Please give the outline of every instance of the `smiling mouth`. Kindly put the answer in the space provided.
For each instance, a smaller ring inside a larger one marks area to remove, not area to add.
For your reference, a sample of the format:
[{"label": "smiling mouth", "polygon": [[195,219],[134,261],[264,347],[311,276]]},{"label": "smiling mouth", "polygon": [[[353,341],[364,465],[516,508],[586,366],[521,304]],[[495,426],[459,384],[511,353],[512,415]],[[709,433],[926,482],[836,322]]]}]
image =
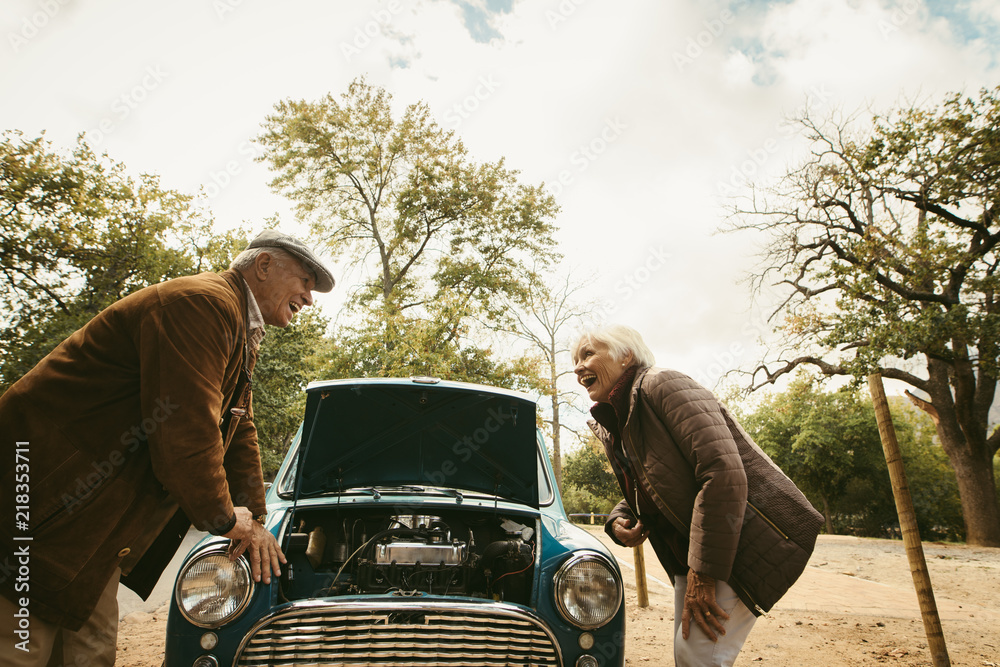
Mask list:
[{"label": "smiling mouth", "polygon": [[300,311],[302,307],[298,304],[294,302],[289,302],[289,307],[293,315]]},{"label": "smiling mouth", "polygon": [[597,379],[596,375],[590,375],[581,377],[579,381],[585,388],[589,388],[591,386],[596,383]]}]

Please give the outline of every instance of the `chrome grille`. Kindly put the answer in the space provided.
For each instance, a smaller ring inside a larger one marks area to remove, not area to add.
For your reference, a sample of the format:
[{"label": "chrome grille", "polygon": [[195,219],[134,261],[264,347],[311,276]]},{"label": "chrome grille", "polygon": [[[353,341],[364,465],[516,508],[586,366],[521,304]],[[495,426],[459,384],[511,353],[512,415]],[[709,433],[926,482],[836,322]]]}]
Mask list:
[{"label": "chrome grille", "polygon": [[243,667],[306,665],[378,666],[411,665],[426,667],[561,666],[561,656],[557,642],[542,621],[525,609],[502,603],[452,603],[388,600],[382,599],[379,603],[310,601],[295,603],[274,613],[257,624],[245,638],[237,654],[236,665]]}]

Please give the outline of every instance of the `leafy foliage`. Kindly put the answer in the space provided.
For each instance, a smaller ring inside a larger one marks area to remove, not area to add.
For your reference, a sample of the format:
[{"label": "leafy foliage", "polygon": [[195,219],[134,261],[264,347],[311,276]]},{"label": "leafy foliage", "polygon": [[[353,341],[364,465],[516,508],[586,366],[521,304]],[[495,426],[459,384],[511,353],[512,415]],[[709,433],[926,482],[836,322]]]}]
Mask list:
[{"label": "leafy foliage", "polygon": [[495,358],[490,348],[468,343],[460,347],[456,345],[441,345],[435,323],[410,319],[398,314],[374,311],[358,324],[344,324],[334,332],[328,368],[331,377],[395,377],[430,376],[510,388],[525,391],[537,390],[540,385],[537,360],[530,356]]},{"label": "leafy foliage", "polygon": [[[597,497],[585,489],[572,484],[566,484],[566,488],[562,496],[563,505],[567,514],[585,514],[608,515],[618,502],[607,498]],[[604,524],[605,517],[595,517],[595,524]],[[582,522],[588,521],[579,517],[572,517],[573,521]]]},{"label": "leafy foliage", "polygon": [[310,381],[328,378],[332,341],[325,336],[329,321],[314,310],[306,310],[295,318],[289,326],[284,328],[268,326],[266,335],[261,347],[253,377],[255,422],[265,478],[270,480],[275,475],[302,420],[305,408],[305,387]]},{"label": "leafy foliage", "polygon": [[935,420],[938,436],[958,475],[968,539],[975,544],[1000,546],[1000,508],[995,491],[992,460],[1000,447],[1000,432],[989,433],[989,411],[996,394],[1000,356],[1000,302],[997,294],[1000,230],[1000,92],[982,89],[977,98],[951,95],[936,109],[904,108],[873,117],[864,135],[851,120],[820,124],[807,115],[799,120],[814,148],[811,158],[793,169],[765,196],[756,196],[750,209],[738,212],[737,228],[763,230],[772,238],[757,284],[776,279],[788,290],[777,311],[784,316],[785,343],[775,367],[768,362],[756,369],[752,385],[757,388],[806,363],[829,375],[852,375],[859,379],[875,371],[911,385],[930,399],[914,398]]},{"label": "leafy foliage", "polygon": [[606,458],[602,444],[592,435],[585,440],[583,446],[566,457],[563,467],[563,503],[567,513],[593,512],[606,514],[621,500],[622,492]]},{"label": "leafy foliage", "polygon": [[228,243],[228,238],[211,236],[211,220],[194,205],[190,196],[160,188],[157,176],[145,175],[136,180],[126,174],[123,165],[95,155],[81,137],[71,155],[59,155],[43,137],[27,140],[18,132],[6,132],[0,145],[0,302],[3,312],[1,339],[0,389],[5,389],[73,331],[114,301],[148,284],[193,272]]},{"label": "leafy foliage", "polygon": [[356,79],[339,101],[330,95],[317,102],[287,100],[277,104],[258,140],[275,175],[271,185],[295,202],[299,213],[329,250],[367,275],[348,305],[355,322],[338,333],[340,345],[351,353],[341,361],[365,374],[404,375],[416,367],[457,372],[458,377],[508,386],[524,383],[519,370],[494,360],[483,333],[504,319],[508,302],[522,303],[530,291],[532,268],[555,259],[552,219],[557,209],[553,198],[539,186],[524,185],[502,162],[473,164],[461,142],[435,123],[425,103],[409,105],[399,119],[393,117],[389,93]]},{"label": "leafy foliage", "polygon": [[[785,392],[767,397],[753,412],[742,417],[741,422],[754,439],[826,516],[828,532],[872,536],[894,535],[898,524],[890,482],[871,401],[863,394],[849,388],[830,393],[823,391],[814,376],[799,374]],[[893,406],[893,419],[922,536],[929,539],[962,538],[964,532],[955,476],[941,447],[933,441],[933,422],[897,398]]]}]

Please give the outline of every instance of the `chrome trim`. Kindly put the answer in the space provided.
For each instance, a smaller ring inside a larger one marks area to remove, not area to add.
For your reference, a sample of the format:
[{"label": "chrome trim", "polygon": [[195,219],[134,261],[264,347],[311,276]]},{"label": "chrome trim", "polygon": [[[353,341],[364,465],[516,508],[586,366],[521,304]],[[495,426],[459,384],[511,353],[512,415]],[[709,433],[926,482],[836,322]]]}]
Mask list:
[{"label": "chrome trim", "polygon": [[[623,604],[623,587],[621,578],[619,573],[613,565],[604,555],[594,551],[582,551],[574,554],[563,563],[553,578],[553,591],[554,603],[560,614],[566,621],[575,627],[588,631],[602,627],[613,619]],[[597,624],[590,624],[582,625],[572,618],[562,603],[562,599],[559,593],[562,581],[571,568],[583,561],[594,561],[602,563],[613,577],[617,584],[618,601],[613,611],[604,622]]]},{"label": "chrome trim", "polygon": [[247,594],[242,601],[232,613],[220,621],[208,624],[194,620],[180,602],[179,588],[184,576],[191,566],[206,556],[221,555],[228,557],[228,543],[213,543],[191,556],[181,569],[175,582],[174,591],[174,598],[178,611],[188,622],[200,628],[211,629],[216,629],[231,622],[244,612],[255,594],[257,585],[253,578],[250,566],[244,554],[232,563],[244,571],[250,584]]},{"label": "chrome trim", "polygon": [[[257,621],[243,638],[234,655],[233,667],[238,667],[243,659],[254,660],[254,653],[269,653],[271,649],[251,647],[251,642],[259,632],[272,625],[277,633],[288,633],[270,640],[271,644],[295,645],[304,650],[321,649],[307,654],[296,654],[296,661],[329,658],[329,649],[324,651],[322,642],[308,642],[307,633],[328,630],[331,624],[351,620],[352,616],[368,613],[387,626],[393,613],[418,613],[456,620],[440,632],[421,631],[422,626],[414,626],[414,632],[398,629],[379,636],[384,639],[394,641],[392,651],[376,650],[364,654],[386,660],[385,664],[390,666],[403,648],[414,657],[433,658],[436,654],[427,650],[427,639],[448,639],[449,645],[461,650],[449,656],[481,661],[476,664],[493,664],[482,651],[468,652],[483,645],[458,642],[455,630],[481,631],[490,627],[480,619],[503,619],[517,629],[503,639],[526,650],[536,650],[545,655],[538,660],[543,664],[563,666],[563,657],[559,641],[546,622],[532,610],[508,603],[485,601],[480,603],[471,601],[461,602],[409,599],[380,598],[370,601],[351,600],[334,602],[316,599],[293,602],[272,611]],[[544,634],[547,645],[529,634],[538,631]],[[306,625],[301,616],[311,615]],[[461,623],[463,616],[468,617],[469,624]],[[505,660],[496,665],[508,665]]]}]

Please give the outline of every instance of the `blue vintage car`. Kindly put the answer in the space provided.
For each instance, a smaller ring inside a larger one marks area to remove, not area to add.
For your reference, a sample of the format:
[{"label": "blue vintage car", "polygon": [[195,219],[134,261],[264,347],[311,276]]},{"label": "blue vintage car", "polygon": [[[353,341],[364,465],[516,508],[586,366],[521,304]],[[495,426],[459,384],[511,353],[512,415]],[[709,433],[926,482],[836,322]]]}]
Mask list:
[{"label": "blue vintage car", "polygon": [[599,541],[567,520],[536,420],[536,402],[527,395],[495,388],[426,378],[348,380],[314,383],[308,387],[305,419],[268,494],[267,527],[280,542],[289,562],[270,584],[254,583],[245,558],[229,562],[226,538],[208,537],[191,551],[178,574],[168,620],[165,663],[168,667],[323,665],[534,665],[588,667],[623,665],[625,622],[621,573],[613,557]]}]

